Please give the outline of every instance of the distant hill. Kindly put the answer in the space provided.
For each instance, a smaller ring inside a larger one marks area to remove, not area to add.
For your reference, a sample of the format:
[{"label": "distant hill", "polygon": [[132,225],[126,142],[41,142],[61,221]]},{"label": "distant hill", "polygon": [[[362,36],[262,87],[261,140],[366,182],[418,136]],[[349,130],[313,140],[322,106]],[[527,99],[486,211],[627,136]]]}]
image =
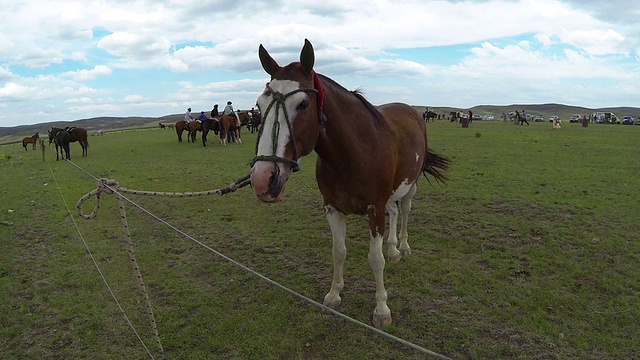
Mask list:
[{"label": "distant hill", "polygon": [[[32,135],[37,131],[42,136],[46,136],[48,130],[52,127],[58,127],[75,126],[84,128],[91,133],[98,130],[105,132],[119,130],[147,128],[157,127],[159,123],[172,124],[182,119],[183,114],[173,114],[160,117],[100,117],[71,121],[59,121],[28,125],[23,125],[12,127],[0,127],[0,144],[5,144],[19,142],[23,137]],[[559,116],[562,120],[568,120],[572,114],[588,115],[594,112],[613,112],[620,118],[626,115],[631,115],[636,118],[640,118],[640,107],[618,107],[593,109],[582,107],[550,103],[551,104],[515,104],[502,106],[490,105],[480,105],[469,108],[459,108],[431,106],[437,114],[448,114],[453,111],[471,111],[475,114],[482,115],[492,114],[498,121],[503,112],[523,110],[532,115],[542,115],[546,118],[553,115]],[[421,114],[428,106],[413,106]]]},{"label": "distant hill", "polygon": [[119,130],[149,128],[158,127],[160,123],[171,124],[183,119],[184,114],[175,114],[156,118],[154,117],[100,117],[71,121],[58,121],[42,123],[30,125],[23,125],[12,127],[0,127],[0,144],[14,143],[20,141],[23,137],[32,135],[36,132],[39,132],[41,137],[47,136],[47,131],[54,127],[63,128],[69,126],[83,127],[90,133],[100,130],[104,132]]}]

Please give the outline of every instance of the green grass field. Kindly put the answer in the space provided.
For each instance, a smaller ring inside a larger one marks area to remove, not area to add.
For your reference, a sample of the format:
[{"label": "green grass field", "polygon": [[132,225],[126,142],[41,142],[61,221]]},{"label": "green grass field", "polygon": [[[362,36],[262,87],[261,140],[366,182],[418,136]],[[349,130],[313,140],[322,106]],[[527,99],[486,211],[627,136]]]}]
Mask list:
[{"label": "green grass field", "polygon": [[[640,201],[640,126],[592,125],[588,128],[566,123],[561,131],[554,131],[548,122],[517,126],[495,122],[474,122],[467,130],[446,121],[428,124],[430,148],[451,160],[450,181],[443,186],[421,179],[410,217],[409,234],[412,255],[396,265],[386,265],[385,280],[394,322],[388,333],[451,358],[490,359],[616,359],[637,357],[640,352],[640,243]],[[78,198],[98,187],[92,177],[114,179],[124,188],[154,191],[194,192],[221,188],[248,173],[256,135],[244,134],[244,144],[221,147],[212,135],[208,146],[178,142],[173,131],[155,129],[90,136],[89,157],[82,158],[79,144],[71,144],[72,161],[85,172],[64,161],[56,162],[53,147],[47,148],[44,163],[41,150],[25,152],[21,145],[0,146],[0,352],[5,359],[139,359],[148,357],[107,290],[83,245],[84,239],[122,307],[154,357],[160,358],[131,268],[115,196],[105,195],[97,218],[83,221],[74,211]],[[336,317],[331,316],[236,267],[127,203],[127,219],[138,262],[150,297],[166,357],[184,359],[422,359],[425,355]],[[129,199],[213,249],[320,303],[331,285],[331,236],[315,181],[313,155],[301,161],[301,171],[291,177],[284,200],[277,204],[260,204],[249,187],[223,197],[170,198],[127,195]],[[374,278],[367,264],[368,232],[363,218],[350,217],[341,312],[368,325],[374,305]],[[93,198],[83,208],[87,214],[96,202]]]}]

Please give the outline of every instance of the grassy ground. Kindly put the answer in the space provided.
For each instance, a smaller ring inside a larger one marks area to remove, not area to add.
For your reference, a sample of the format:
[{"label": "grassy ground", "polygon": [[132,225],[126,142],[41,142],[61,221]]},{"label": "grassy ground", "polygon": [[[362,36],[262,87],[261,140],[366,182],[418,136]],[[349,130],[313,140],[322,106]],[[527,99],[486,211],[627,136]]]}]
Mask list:
[{"label": "grassy ground", "polygon": [[[413,255],[397,265],[387,265],[385,279],[395,323],[386,331],[421,346],[453,358],[584,358],[603,359],[634,358],[640,351],[637,340],[640,335],[639,232],[640,127],[566,124],[562,131],[553,131],[547,122],[520,127],[496,122],[474,122],[467,130],[448,122],[429,123],[430,148],[451,159],[450,181],[446,187],[421,181],[408,228]],[[146,353],[125,322],[87,254],[81,239],[85,240],[120,303],[154,356],[158,356],[142,299],[132,275],[115,198],[104,195],[98,218],[83,221],[74,213],[76,200],[97,187],[92,177],[63,161],[56,162],[49,148],[43,163],[41,153],[13,145],[0,147],[0,304],[0,351],[6,359],[79,358],[144,358]],[[152,303],[167,358],[332,359],[375,358],[423,358],[422,354],[322,312],[243,271],[127,204],[128,223],[138,260]],[[322,202],[314,178],[313,155],[291,179],[284,202],[273,205],[258,203],[249,187],[231,195],[184,199],[128,196],[134,201],[210,247],[319,302],[331,285],[330,231],[322,212]],[[95,177],[116,179],[123,188],[161,191],[203,191],[225,186],[248,172],[256,136],[245,134],[245,144],[222,147],[211,136],[209,145],[178,143],[172,131],[155,129],[90,136],[89,156],[82,159],[79,145],[72,143],[72,161]],[[374,304],[374,280],[367,264],[368,236],[363,218],[350,217],[342,312],[368,324]],[[93,199],[83,209],[91,212]],[[80,236],[66,206],[72,211]]]}]

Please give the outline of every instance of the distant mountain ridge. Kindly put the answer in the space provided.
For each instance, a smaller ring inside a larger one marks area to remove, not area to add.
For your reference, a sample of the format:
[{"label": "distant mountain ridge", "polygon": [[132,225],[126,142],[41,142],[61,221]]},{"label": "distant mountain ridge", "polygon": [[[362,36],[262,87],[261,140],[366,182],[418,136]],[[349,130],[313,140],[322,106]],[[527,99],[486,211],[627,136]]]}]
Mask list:
[{"label": "distant mountain ridge", "polygon": [[21,125],[13,127],[0,127],[0,143],[4,139],[15,136],[29,136],[37,132],[42,136],[47,134],[47,131],[54,127],[63,128],[69,126],[83,127],[90,132],[99,130],[108,131],[128,129],[158,127],[160,122],[168,124],[176,122],[183,119],[184,114],[174,114],[161,117],[99,117],[70,121],[57,121],[28,125]]},{"label": "distant mountain ridge", "polygon": [[[85,128],[90,132],[99,130],[106,131],[156,127],[160,123],[170,124],[182,120],[183,114],[173,114],[160,117],[99,117],[70,121],[57,121],[11,127],[0,127],[0,143],[15,142],[17,137],[29,136],[39,131],[42,137],[52,127],[76,126]],[[536,115],[540,114],[547,118],[553,114],[567,120],[572,114],[589,115],[595,112],[612,112],[621,118],[626,115],[631,115],[636,118],[640,118],[640,107],[628,107],[590,108],[552,103],[547,104],[515,104],[502,106],[498,105],[480,105],[469,108],[462,108],[435,106],[430,106],[438,114],[448,114],[453,111],[471,111],[475,114],[483,115],[490,114],[495,116],[497,121],[503,112],[507,112],[524,109],[529,114]],[[412,106],[422,113],[428,106]]]}]

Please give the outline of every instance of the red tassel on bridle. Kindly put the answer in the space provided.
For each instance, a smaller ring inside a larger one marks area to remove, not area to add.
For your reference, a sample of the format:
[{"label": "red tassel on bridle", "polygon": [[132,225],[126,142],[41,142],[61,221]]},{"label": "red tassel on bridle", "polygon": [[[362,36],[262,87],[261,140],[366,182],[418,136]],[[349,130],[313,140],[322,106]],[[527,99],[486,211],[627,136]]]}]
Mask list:
[{"label": "red tassel on bridle", "polygon": [[320,124],[324,124],[327,120],[323,110],[324,106],[325,92],[320,78],[316,72],[312,70],[314,82],[314,86],[317,91],[317,101],[319,116],[319,120]]}]

